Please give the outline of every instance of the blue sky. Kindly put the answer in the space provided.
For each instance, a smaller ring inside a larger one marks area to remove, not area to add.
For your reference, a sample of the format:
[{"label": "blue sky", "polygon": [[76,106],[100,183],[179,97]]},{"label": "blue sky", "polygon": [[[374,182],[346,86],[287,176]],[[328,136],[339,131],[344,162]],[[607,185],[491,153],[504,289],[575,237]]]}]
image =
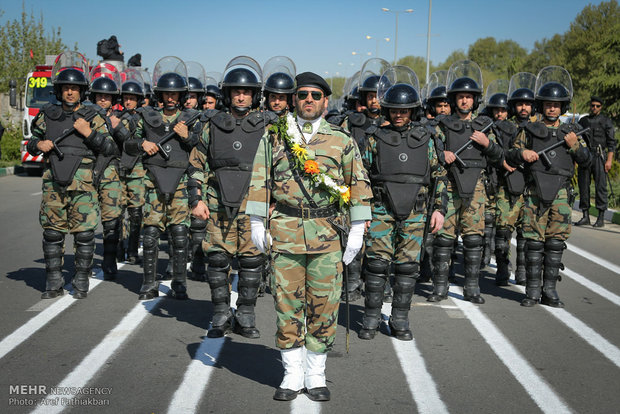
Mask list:
[{"label": "blue sky", "polygon": [[[309,0],[305,2],[279,0],[185,1],[86,0],[76,1],[23,0],[27,14],[33,12],[37,20],[41,14],[49,35],[52,28],[61,28],[61,39],[72,48],[76,41],[80,51],[90,59],[97,61],[96,42],[115,33],[127,60],[135,53],[141,53],[143,66],[151,69],[160,57],[173,54],[187,61],[198,61],[209,71],[223,71],[228,61],[238,55],[250,55],[262,65],[272,56],[282,55],[290,57],[297,65],[297,72],[312,71],[325,76],[351,76],[368,57],[375,57],[377,41],[365,37],[381,38],[390,37],[390,42],[380,40],[377,55],[391,62],[394,57],[395,14],[381,11],[383,7],[398,11],[412,9],[413,13],[398,13],[398,57],[409,55],[426,57],[429,0],[391,0],[371,1]],[[430,61],[439,64],[454,50],[467,48],[479,38],[492,36],[499,40],[513,39],[529,51],[537,40],[568,31],[572,21],[588,2],[575,0],[475,0],[471,1],[433,0],[432,7]],[[20,17],[22,1],[12,0],[1,5],[0,24]]]}]

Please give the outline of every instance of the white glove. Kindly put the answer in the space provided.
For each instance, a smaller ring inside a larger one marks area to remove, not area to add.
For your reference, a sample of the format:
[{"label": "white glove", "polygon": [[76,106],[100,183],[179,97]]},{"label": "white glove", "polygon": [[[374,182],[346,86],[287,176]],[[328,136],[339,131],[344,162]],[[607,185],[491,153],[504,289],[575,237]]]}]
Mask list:
[{"label": "white glove", "polygon": [[350,230],[348,234],[348,238],[346,248],[342,260],[345,265],[350,264],[359,252],[361,249],[363,243],[363,239],[365,228],[365,221],[362,220],[352,221]]},{"label": "white glove", "polygon": [[257,248],[261,253],[266,253],[267,247],[271,245],[272,238],[269,234],[266,241],[266,231],[265,226],[263,222],[263,218],[259,216],[252,215],[250,216],[251,232],[251,238],[253,242]]}]

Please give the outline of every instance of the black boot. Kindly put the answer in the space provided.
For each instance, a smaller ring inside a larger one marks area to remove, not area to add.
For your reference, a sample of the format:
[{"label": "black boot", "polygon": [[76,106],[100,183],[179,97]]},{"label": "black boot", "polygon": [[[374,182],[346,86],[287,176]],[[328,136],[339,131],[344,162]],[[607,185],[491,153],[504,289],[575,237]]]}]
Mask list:
[{"label": "black boot", "polygon": [[509,257],[511,233],[509,229],[505,228],[499,228],[496,230],[495,243],[495,254],[497,266],[496,277],[496,285],[501,286],[508,286],[508,282],[510,275],[510,264]]},{"label": "black boot", "polygon": [[521,305],[527,307],[531,307],[535,305],[539,302],[541,295],[541,280],[543,263],[544,249],[544,244],[543,242],[530,239],[527,239],[525,245],[526,267],[526,297],[522,300]]},{"label": "black boot", "polygon": [[517,256],[516,260],[517,262],[515,274],[515,280],[517,285],[526,285],[526,269],[525,246],[525,240],[523,237],[522,230],[518,228],[517,233],[517,245],[516,250]]},{"label": "black boot", "polygon": [[354,259],[347,267],[347,281],[343,285],[343,290],[341,296],[341,300],[346,300],[346,293],[344,290],[345,285],[348,292],[350,302],[356,301],[361,298],[362,282],[361,278],[362,258],[362,254],[361,250]]},{"label": "black boot", "polygon": [[593,227],[601,228],[604,227],[605,223],[604,222],[604,216],[605,210],[599,210],[599,215],[598,213],[597,219],[593,225]]},{"label": "black boot", "polygon": [[432,278],[433,272],[432,265],[433,247],[433,243],[434,237],[431,233],[426,237],[424,245],[425,253],[422,261],[420,267],[420,276],[417,281],[420,283],[424,283],[429,282]]},{"label": "black boot", "polygon": [[583,217],[578,221],[573,224],[576,226],[590,225],[590,223],[589,210],[582,210],[583,214]]},{"label": "black boot", "polygon": [[122,209],[123,212],[118,219],[118,231],[119,239],[116,251],[116,259],[117,263],[122,263],[126,261],[126,256],[125,239],[127,234],[126,231],[126,226],[125,228],[126,223],[124,217],[125,208]]},{"label": "black boot", "polygon": [[198,281],[205,281],[206,275],[206,269],[202,244],[206,234],[207,221],[192,216],[191,219],[190,233],[191,245],[191,269],[190,279]]},{"label": "black boot", "polygon": [[140,207],[128,207],[129,225],[129,230],[127,246],[127,262],[131,264],[137,264],[139,261],[138,250],[139,246],[140,234],[142,223],[142,211]]},{"label": "black boot", "polygon": [[484,304],[485,300],[480,296],[479,277],[481,263],[481,259],[483,247],[482,246],[483,238],[479,235],[474,234],[463,236],[463,246],[464,268],[465,279],[463,291],[464,293],[464,299],[476,304]]},{"label": "black boot", "polygon": [[117,251],[119,240],[119,232],[118,234],[119,226],[119,219],[113,219],[102,223],[103,231],[103,257],[102,268],[104,275],[104,280],[114,280],[117,273]]},{"label": "black boot", "polygon": [[208,332],[207,336],[211,338],[221,337],[230,332],[232,325],[232,313],[230,309],[229,275],[231,258],[225,252],[213,252],[208,255],[207,280],[209,284],[211,292],[211,298],[214,308],[214,314],[212,319],[211,328]]},{"label": "black boot", "polygon": [[556,290],[556,283],[562,279],[559,275],[559,270],[565,268],[561,262],[563,251],[566,247],[565,243],[561,240],[557,239],[548,239],[545,243],[545,252],[543,278],[543,283],[541,303],[552,307],[563,308],[564,304],[560,299]]},{"label": "black boot", "polygon": [[383,300],[384,287],[386,283],[387,275],[389,271],[389,264],[386,260],[374,258],[366,258],[366,263],[364,272],[365,284],[365,306],[362,327],[358,335],[359,338],[369,340],[374,338],[381,322],[381,311]]},{"label": "black boot", "polygon": [[188,299],[187,290],[187,260],[188,238],[188,228],[184,225],[171,225],[169,228],[169,233],[170,237],[169,242],[171,246],[172,260],[173,267],[172,272],[172,278],[170,296],[179,300],[184,300]]},{"label": "black boot", "polygon": [[95,247],[95,238],[94,231],[89,231],[79,232],[74,235],[75,249],[75,266],[76,272],[72,282],[74,290],[73,298],[78,299],[82,299],[87,297],[87,293],[89,289],[89,278],[91,277],[92,271],[93,259]]},{"label": "black boot", "polygon": [[64,241],[64,234],[55,230],[46,229],[43,233],[43,250],[45,262],[46,274],[46,290],[41,296],[42,299],[52,299],[64,294],[64,280],[62,272]]},{"label": "black boot", "polygon": [[489,213],[485,213],[485,223],[483,241],[483,248],[481,262],[481,268],[487,267],[490,263],[492,251],[494,223],[494,219],[493,215]]},{"label": "black boot", "polygon": [[237,308],[235,315],[235,323],[234,332],[239,334],[247,338],[255,339],[260,337],[260,331],[256,328],[255,315],[255,309],[265,258],[264,254],[256,256],[245,256],[239,257],[239,272]]},{"label": "black boot", "polygon": [[412,298],[415,289],[416,279],[419,275],[419,265],[415,263],[396,264],[396,272],[394,290],[394,298],[392,304],[392,314],[389,321],[389,325],[392,335],[401,340],[408,341],[414,339],[410,329],[408,316]]},{"label": "black boot", "polygon": [[454,240],[441,236],[435,238],[433,248],[433,281],[434,289],[432,294],[426,300],[430,302],[438,302],[447,298],[449,286],[449,277],[451,256],[454,244]]},{"label": "black boot", "polygon": [[159,229],[155,226],[144,226],[143,249],[143,283],[140,289],[139,296],[139,300],[149,300],[159,296],[159,284],[157,281],[157,273],[158,247],[160,235]]}]

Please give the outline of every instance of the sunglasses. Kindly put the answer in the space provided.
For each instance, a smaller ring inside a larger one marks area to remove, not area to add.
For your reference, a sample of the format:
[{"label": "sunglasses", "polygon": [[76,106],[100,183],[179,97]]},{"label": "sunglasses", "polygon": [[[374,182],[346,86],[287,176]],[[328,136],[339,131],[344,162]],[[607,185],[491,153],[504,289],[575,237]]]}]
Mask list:
[{"label": "sunglasses", "polygon": [[311,95],[313,100],[317,101],[321,99],[323,96],[322,92],[318,91],[298,91],[297,94],[297,98],[301,100],[306,100],[309,94]]},{"label": "sunglasses", "polygon": [[601,107],[601,104],[591,104],[591,108],[592,107],[596,108]]}]

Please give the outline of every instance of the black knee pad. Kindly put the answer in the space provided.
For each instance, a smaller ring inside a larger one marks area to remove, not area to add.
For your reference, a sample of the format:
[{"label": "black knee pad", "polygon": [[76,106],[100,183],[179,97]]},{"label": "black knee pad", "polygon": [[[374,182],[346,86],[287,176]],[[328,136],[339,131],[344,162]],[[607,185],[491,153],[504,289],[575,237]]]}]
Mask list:
[{"label": "black knee pad", "polygon": [[118,232],[119,230],[119,220],[117,219],[113,219],[111,220],[102,222],[103,232],[103,236],[104,240],[109,239],[115,239],[117,240],[119,236]]},{"label": "black knee pad", "polygon": [[509,240],[511,237],[512,232],[507,228],[497,228],[496,231],[496,239],[498,239],[500,238],[505,240]]},{"label": "black knee pad", "polygon": [[231,260],[230,256],[223,252],[216,252],[208,254],[208,266],[220,269],[226,269],[230,266]]},{"label": "black knee pad", "polygon": [[94,230],[88,230],[90,231],[79,232],[74,234],[74,240],[77,245],[87,245],[94,244],[95,240]]},{"label": "black knee pad", "polygon": [[386,275],[389,267],[389,262],[383,259],[373,258],[366,258],[365,263],[365,267],[368,272],[378,275]]},{"label": "black knee pad", "polygon": [[485,227],[493,227],[493,226],[495,219],[494,215],[490,213],[485,213],[484,220],[485,218]]},{"label": "black knee pad", "polygon": [[441,236],[437,236],[436,238],[435,236],[433,243],[433,247],[448,248],[452,248],[454,245],[455,239],[451,239],[447,237]]},{"label": "black knee pad", "polygon": [[45,229],[43,232],[43,240],[48,243],[58,243],[63,242],[65,237],[64,233],[62,233],[58,231],[50,229]]},{"label": "black knee pad", "polygon": [[416,278],[419,272],[419,264],[414,262],[409,262],[407,263],[395,264],[395,273],[397,276],[400,275],[416,275]]},{"label": "black knee pad", "polygon": [[562,252],[565,248],[566,250],[566,246],[565,242],[559,239],[549,239],[545,241],[544,249],[545,251],[558,252]]},{"label": "black knee pad", "polygon": [[537,254],[536,253],[542,254],[544,250],[544,242],[530,239],[526,239],[525,246],[525,252],[526,254],[531,253]]},{"label": "black knee pad", "polygon": [[208,221],[192,216],[191,215],[190,227],[190,231],[193,232],[203,232],[206,230],[207,222]]},{"label": "black knee pad", "polygon": [[245,271],[252,270],[261,269],[265,261],[265,257],[262,255],[257,255],[255,256],[241,256],[238,258],[239,262],[240,271]]},{"label": "black knee pad", "polygon": [[168,228],[169,230],[172,247],[176,249],[182,249],[187,247],[188,235],[188,228],[184,225],[172,225]]},{"label": "black knee pad", "polygon": [[143,232],[144,237],[143,238],[143,245],[144,249],[153,249],[157,247],[159,242],[160,234],[159,229],[155,226],[145,226]]},{"label": "black knee pad", "polygon": [[128,211],[129,221],[134,224],[140,224],[142,220],[142,209],[139,207],[130,207],[126,210]]},{"label": "black knee pad", "polygon": [[463,241],[463,247],[466,249],[474,249],[481,246],[483,242],[483,237],[477,234],[472,234],[470,235],[465,235],[462,237]]}]

